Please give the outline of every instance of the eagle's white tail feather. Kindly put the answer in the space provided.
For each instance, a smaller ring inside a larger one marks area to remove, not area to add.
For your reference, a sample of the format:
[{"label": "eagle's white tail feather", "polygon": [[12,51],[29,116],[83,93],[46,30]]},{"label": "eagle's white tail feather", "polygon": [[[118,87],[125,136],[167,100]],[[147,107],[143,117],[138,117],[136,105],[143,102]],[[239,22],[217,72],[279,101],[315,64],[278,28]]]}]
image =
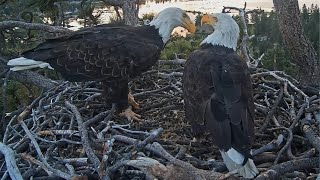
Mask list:
[{"label": "eagle's white tail feather", "polygon": [[38,61],[30,59],[24,58],[25,57],[20,57],[8,61],[7,65],[12,66],[14,66],[9,70],[16,71],[25,70],[35,68],[45,68],[54,69],[49,65],[51,64],[42,61]]},{"label": "eagle's white tail feather", "polygon": [[253,178],[259,173],[252,159],[249,158],[246,164],[243,167],[242,163],[244,159],[244,156],[242,155],[234,149],[232,148],[226,152],[222,151],[220,151],[224,162],[230,172],[235,172],[241,176],[245,178]]}]

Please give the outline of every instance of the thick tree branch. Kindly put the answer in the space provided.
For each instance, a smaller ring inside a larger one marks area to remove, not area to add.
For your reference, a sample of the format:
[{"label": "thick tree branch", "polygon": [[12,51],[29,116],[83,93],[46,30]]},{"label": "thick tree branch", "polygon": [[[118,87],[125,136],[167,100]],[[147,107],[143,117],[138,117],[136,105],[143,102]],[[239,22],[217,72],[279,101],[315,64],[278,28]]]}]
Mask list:
[{"label": "thick tree branch", "polygon": [[278,179],[280,175],[291,172],[296,171],[303,169],[309,169],[317,167],[319,164],[319,157],[314,157],[312,158],[307,158],[296,160],[289,161],[279,164],[278,164],[271,167],[269,168],[271,169],[259,175],[256,179],[256,180],[269,179]]},{"label": "thick tree branch", "polygon": [[36,23],[29,23],[18,21],[2,21],[4,22],[0,22],[0,29],[9,29],[17,27],[24,29],[33,30],[40,30],[53,33],[69,33],[73,31],[59,26],[52,26],[44,24]]},{"label": "thick tree branch", "polygon": [[46,77],[34,72],[30,71],[24,71],[22,72],[13,72],[11,73],[9,78],[11,79],[19,82],[22,83],[32,84],[36,86],[45,89],[43,90],[48,90],[57,86],[59,83]]},{"label": "thick tree branch", "polygon": [[302,129],[306,137],[313,146],[314,147],[316,148],[319,153],[320,151],[320,139],[319,135],[315,135],[318,134],[314,132],[310,126],[311,125],[304,125],[303,124]]}]

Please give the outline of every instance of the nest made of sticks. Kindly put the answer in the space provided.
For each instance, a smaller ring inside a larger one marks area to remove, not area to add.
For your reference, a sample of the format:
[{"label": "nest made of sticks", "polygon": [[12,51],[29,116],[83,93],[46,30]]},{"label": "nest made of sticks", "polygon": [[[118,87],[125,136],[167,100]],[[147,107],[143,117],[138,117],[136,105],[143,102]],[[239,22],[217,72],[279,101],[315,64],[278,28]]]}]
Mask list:
[{"label": "nest made of sticks", "polygon": [[[183,67],[173,61],[166,61],[129,83],[135,99],[143,106],[135,112],[142,114],[144,121],[140,123],[133,122],[117,117],[112,109],[106,109],[101,94],[99,83],[91,82],[80,84],[66,82],[48,92],[44,92],[27,107],[13,112],[9,116],[11,120],[6,130],[0,149],[3,154],[1,161],[0,173],[3,178],[10,177],[29,179],[156,179],[200,179],[237,178],[227,173],[218,150],[206,137],[194,143],[190,126],[185,120],[184,115],[181,80]],[[303,179],[315,179],[319,170],[319,154],[320,146],[319,131],[320,115],[319,111],[320,103],[319,90],[311,87],[300,87],[298,82],[281,71],[268,71],[263,69],[255,68],[252,73],[256,111],[255,130],[255,142],[253,148],[254,160],[261,174],[255,179],[272,178],[288,178],[299,177]]]}]

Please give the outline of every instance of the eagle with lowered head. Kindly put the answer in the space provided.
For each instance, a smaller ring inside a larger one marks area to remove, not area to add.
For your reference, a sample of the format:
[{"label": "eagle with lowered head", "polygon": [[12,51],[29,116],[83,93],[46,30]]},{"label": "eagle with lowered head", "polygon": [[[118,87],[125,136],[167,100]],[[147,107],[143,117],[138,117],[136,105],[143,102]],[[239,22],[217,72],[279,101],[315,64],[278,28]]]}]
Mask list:
[{"label": "eagle with lowered head", "polygon": [[34,68],[43,68],[47,67],[60,72],[65,79],[71,81],[90,81],[94,80],[101,81],[103,86],[103,95],[108,104],[116,104],[117,110],[120,116],[126,117],[130,120],[140,120],[140,116],[132,111],[128,102],[128,97],[135,107],[139,107],[131,95],[128,96],[129,92],[128,85],[129,80],[139,75],[143,72],[147,70],[156,63],[162,50],[169,39],[174,28],[180,26],[186,28],[190,33],[195,33],[195,26],[186,12],[178,8],[167,8],[160,12],[148,25],[140,26],[114,25],[102,25],[83,29],[62,37],[47,40],[39,45],[35,48],[22,53],[22,57],[10,60],[7,64],[12,67],[11,70],[16,71]]},{"label": "eagle with lowered head", "polygon": [[252,178],[256,176],[258,171],[252,159],[251,150],[254,134],[254,104],[252,94],[252,87],[249,70],[246,63],[236,53],[237,42],[239,35],[239,27],[232,17],[226,14],[220,13],[216,14],[204,15],[201,20],[202,24],[206,23],[212,25],[214,29],[213,33],[203,40],[199,49],[192,52],[185,65],[183,76],[183,94],[184,98],[186,119],[190,122],[193,132],[196,137],[205,133],[210,135],[214,144],[219,148],[224,162],[230,172],[236,173],[245,178]]}]

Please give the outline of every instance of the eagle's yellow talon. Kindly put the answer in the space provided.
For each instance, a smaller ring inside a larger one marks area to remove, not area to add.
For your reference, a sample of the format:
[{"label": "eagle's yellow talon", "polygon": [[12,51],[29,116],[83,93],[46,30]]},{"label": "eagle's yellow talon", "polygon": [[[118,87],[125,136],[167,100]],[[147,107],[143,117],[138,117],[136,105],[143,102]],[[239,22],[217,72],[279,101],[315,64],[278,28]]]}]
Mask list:
[{"label": "eagle's yellow talon", "polygon": [[130,92],[128,95],[128,103],[135,109],[140,109],[140,105],[136,102],[132,94]]},{"label": "eagle's yellow talon", "polygon": [[141,115],[137,114],[130,109],[132,108],[127,108],[124,112],[120,113],[119,116],[124,117],[125,117],[129,120],[131,121],[135,121],[142,122]]}]

